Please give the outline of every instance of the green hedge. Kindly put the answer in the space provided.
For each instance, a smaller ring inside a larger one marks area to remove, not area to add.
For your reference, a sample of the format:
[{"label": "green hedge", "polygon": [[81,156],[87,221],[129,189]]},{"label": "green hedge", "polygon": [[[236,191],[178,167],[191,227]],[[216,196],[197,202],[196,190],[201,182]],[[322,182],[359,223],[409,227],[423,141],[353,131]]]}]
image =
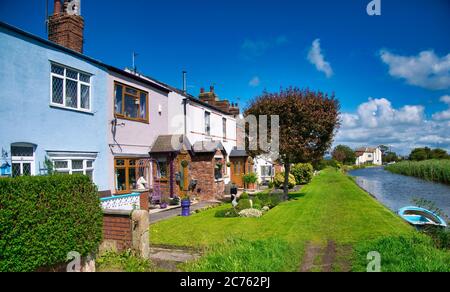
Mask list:
[{"label": "green hedge", "polygon": [[97,250],[102,238],[102,212],[96,188],[87,176],[79,175],[68,176],[60,175],[51,176],[8,178],[0,178],[0,271],[34,271],[66,262],[67,252],[76,251],[84,256]]}]

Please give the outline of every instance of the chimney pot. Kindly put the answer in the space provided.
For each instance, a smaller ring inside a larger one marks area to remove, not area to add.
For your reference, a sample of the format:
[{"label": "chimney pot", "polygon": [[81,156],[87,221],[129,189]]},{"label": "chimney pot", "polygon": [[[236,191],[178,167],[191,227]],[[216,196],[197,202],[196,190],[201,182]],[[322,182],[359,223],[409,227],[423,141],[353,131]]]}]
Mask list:
[{"label": "chimney pot", "polygon": [[213,93],[214,93],[214,86],[210,86],[210,92]]},{"label": "chimney pot", "polygon": [[204,87],[203,89],[202,87],[200,90],[200,93],[204,93],[205,91]]},{"label": "chimney pot", "polygon": [[54,15],[57,15],[61,13],[62,11],[62,9],[61,0],[54,0]]}]

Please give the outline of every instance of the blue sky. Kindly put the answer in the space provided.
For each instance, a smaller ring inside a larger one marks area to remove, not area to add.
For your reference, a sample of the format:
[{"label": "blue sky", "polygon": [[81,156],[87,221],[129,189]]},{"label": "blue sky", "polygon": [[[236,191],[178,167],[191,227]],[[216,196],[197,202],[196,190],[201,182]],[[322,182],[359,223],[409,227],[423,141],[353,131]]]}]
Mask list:
[{"label": "blue sky", "polygon": [[[220,96],[245,105],[247,100],[259,94],[265,89],[271,91],[292,85],[335,93],[342,105],[343,123],[335,143],[345,143],[352,146],[386,144],[392,145],[397,152],[407,152],[411,147],[426,145],[450,149],[450,100],[450,48],[450,0],[382,0],[382,15],[370,17],[365,10],[370,0],[320,0],[310,1],[264,0],[216,1],[198,0],[184,1],[166,0],[92,1],[82,0],[82,14],[85,19],[85,54],[120,68],[131,66],[132,51],[138,52],[137,65],[140,72],[176,86],[181,86],[181,70],[188,70],[189,92],[195,95],[204,87],[214,84]],[[45,1],[24,1],[2,0],[0,4],[0,19],[42,37],[46,36],[44,21]]]}]

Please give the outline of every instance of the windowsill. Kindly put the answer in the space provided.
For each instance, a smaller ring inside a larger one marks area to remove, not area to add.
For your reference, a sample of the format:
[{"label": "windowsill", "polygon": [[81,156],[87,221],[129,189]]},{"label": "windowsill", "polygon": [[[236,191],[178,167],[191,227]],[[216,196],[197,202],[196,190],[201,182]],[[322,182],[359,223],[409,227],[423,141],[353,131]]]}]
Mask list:
[{"label": "windowsill", "polygon": [[129,121],[141,123],[145,124],[149,124],[149,121],[148,120],[138,119],[127,117],[120,115],[115,114],[115,118],[120,119],[126,120]]},{"label": "windowsill", "polygon": [[215,182],[223,182],[224,180],[224,178],[219,178],[221,179],[215,179]]},{"label": "windowsill", "polygon": [[67,107],[61,105],[55,104],[50,104],[49,106],[52,108],[64,110],[75,112],[91,115],[95,115],[93,114],[95,113],[90,110],[86,110],[78,109]]}]

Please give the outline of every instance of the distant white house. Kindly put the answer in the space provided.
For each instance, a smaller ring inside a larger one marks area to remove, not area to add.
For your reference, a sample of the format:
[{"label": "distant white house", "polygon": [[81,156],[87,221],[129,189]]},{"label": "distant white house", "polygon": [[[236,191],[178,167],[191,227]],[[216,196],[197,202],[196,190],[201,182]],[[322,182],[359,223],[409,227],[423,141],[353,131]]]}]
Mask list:
[{"label": "distant white house", "polygon": [[357,158],[356,159],[356,165],[370,164],[377,165],[382,165],[382,152],[380,148],[363,147],[361,148],[356,149],[355,153]]}]

